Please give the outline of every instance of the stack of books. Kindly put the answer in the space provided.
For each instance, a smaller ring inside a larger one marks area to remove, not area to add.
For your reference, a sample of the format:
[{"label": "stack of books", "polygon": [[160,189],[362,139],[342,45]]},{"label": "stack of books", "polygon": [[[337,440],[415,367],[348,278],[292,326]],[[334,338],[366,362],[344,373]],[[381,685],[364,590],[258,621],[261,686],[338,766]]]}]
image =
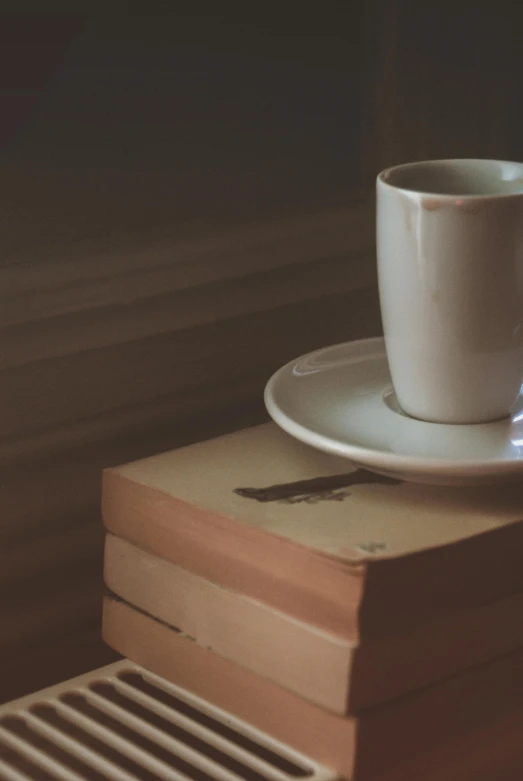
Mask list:
[{"label": "stack of books", "polygon": [[448,778],[494,780],[496,763],[509,762],[503,780],[523,778],[523,490],[518,485],[480,488],[435,488],[408,483],[358,469],[345,460],[308,448],[269,423],[104,471],[103,516],[106,533],[103,639],[114,649],[144,667],[188,689],[355,781]]}]

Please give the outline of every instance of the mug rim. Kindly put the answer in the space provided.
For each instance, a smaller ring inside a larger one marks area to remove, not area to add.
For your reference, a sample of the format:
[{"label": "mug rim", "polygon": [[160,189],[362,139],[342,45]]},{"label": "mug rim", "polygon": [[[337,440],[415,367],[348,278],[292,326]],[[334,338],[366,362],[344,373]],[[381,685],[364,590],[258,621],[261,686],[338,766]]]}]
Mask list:
[{"label": "mug rim", "polygon": [[458,197],[460,200],[467,199],[475,200],[500,199],[510,199],[523,197],[523,181],[521,191],[504,193],[496,192],[476,194],[470,193],[444,193],[406,187],[391,183],[386,180],[389,175],[402,170],[420,168],[424,166],[437,166],[442,164],[455,163],[491,164],[493,163],[520,167],[523,179],[523,162],[496,159],[492,158],[441,158],[412,161],[391,166],[384,169],[377,175],[377,184],[402,193],[412,196],[416,195],[434,198],[454,200]]}]

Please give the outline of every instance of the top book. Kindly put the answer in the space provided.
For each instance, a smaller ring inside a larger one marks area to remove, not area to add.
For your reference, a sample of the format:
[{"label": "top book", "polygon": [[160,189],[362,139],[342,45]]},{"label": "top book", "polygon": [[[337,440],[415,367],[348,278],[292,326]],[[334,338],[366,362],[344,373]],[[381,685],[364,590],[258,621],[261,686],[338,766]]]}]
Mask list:
[{"label": "top book", "polygon": [[463,610],[523,589],[523,488],[518,484],[475,488],[437,488],[403,482],[358,469],[346,460],[321,453],[294,440],[271,422],[104,471],[102,515],[106,529],[161,557],[228,588],[261,601],[306,622],[358,641],[410,627],[445,612]]}]

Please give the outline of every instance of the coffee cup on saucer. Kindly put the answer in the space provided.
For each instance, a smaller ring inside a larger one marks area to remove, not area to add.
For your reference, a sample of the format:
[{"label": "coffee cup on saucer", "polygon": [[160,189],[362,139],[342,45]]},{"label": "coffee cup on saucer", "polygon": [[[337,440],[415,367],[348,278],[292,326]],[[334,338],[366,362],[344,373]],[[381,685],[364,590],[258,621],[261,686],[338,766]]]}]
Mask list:
[{"label": "coffee cup on saucer", "polygon": [[377,244],[379,289],[387,357],[396,396],[402,411],[416,419],[438,423],[465,424],[484,423],[506,417],[519,394],[523,379],[523,163],[488,160],[458,159],[409,163],[384,170],[377,178]]}]

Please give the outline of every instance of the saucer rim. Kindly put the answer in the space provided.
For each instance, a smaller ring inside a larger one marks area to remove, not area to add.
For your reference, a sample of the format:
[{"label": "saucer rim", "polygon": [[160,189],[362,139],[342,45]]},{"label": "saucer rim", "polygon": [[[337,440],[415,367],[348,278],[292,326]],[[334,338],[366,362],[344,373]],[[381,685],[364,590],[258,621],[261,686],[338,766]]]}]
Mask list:
[{"label": "saucer rim", "polygon": [[[332,344],[303,354],[281,366],[270,378],[266,384],[264,392],[264,403],[270,416],[276,424],[290,435],[302,442],[329,454],[348,459],[358,464],[390,472],[396,472],[401,469],[436,476],[441,476],[447,473],[451,476],[476,477],[501,476],[523,471],[523,459],[506,459],[497,461],[492,459],[462,460],[434,458],[393,453],[339,441],[311,429],[295,421],[280,409],[274,400],[273,389],[281,379],[297,362],[334,348],[342,349],[365,344],[375,349],[381,347],[386,361],[385,341],[383,337],[371,337]],[[467,424],[445,424],[426,421],[418,421],[427,425],[465,428],[471,426],[489,426],[493,423]]]}]

